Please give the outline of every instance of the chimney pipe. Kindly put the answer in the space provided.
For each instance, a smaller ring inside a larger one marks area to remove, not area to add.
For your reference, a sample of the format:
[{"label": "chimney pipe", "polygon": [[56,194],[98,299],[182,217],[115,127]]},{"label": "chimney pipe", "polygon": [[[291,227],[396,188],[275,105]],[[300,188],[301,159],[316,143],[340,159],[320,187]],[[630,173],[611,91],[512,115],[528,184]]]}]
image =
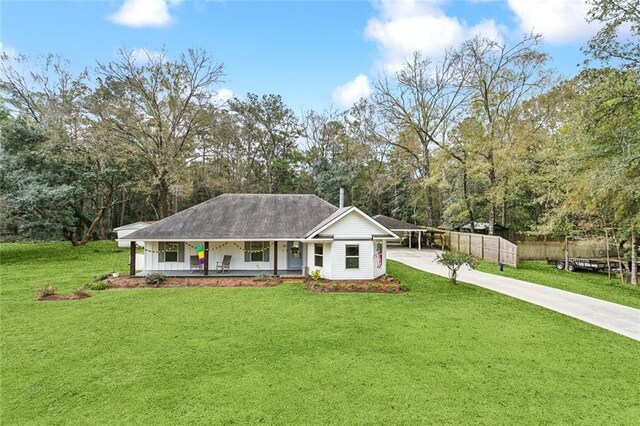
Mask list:
[{"label": "chimney pipe", "polygon": [[342,208],[344,207],[344,188],[340,187],[340,196],[339,207]]}]

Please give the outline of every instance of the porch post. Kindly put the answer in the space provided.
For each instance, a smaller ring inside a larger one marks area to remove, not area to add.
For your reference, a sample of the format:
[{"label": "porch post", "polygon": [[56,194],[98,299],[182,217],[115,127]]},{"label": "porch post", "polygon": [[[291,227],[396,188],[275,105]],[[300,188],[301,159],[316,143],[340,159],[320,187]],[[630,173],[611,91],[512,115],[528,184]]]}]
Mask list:
[{"label": "porch post", "polygon": [[308,272],[308,264],[307,266],[308,261],[307,256],[308,258],[307,245],[304,243],[300,242],[301,250],[301,255],[303,260],[302,267],[302,273],[305,277],[306,276],[308,275],[307,270]]},{"label": "porch post", "polygon": [[409,248],[412,248],[412,244],[411,240],[412,236],[412,231],[409,231]]},{"label": "porch post", "polygon": [[274,276],[278,276],[278,241],[274,241],[274,253],[273,257],[274,261],[273,270],[273,274]]},{"label": "porch post", "polygon": [[205,240],[204,245],[204,272],[203,272],[205,276],[209,275],[209,242]]},{"label": "porch post", "polygon": [[130,276],[134,276],[136,271],[136,243],[135,241],[131,241],[130,246]]},{"label": "porch post", "polygon": [[421,237],[422,231],[418,231],[418,250],[421,250]]}]

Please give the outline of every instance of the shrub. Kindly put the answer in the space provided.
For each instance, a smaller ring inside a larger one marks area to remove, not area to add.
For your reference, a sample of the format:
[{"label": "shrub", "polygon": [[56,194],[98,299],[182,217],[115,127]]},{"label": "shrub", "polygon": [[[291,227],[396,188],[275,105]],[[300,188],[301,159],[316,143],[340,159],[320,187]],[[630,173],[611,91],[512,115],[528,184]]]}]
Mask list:
[{"label": "shrub", "polygon": [[319,269],[315,269],[309,274],[312,280],[317,281],[321,278],[321,270]]},{"label": "shrub", "polygon": [[446,267],[449,271],[449,277],[453,284],[457,284],[457,274],[460,268],[465,265],[470,269],[475,269],[477,265],[477,260],[468,254],[450,251],[446,251],[436,256],[436,262]]},{"label": "shrub", "polygon": [[162,273],[153,273],[146,275],[145,279],[146,283],[153,285],[159,286],[161,283],[167,279],[166,275]]},{"label": "shrub", "polygon": [[86,286],[82,285],[79,285],[75,287],[73,293],[78,296],[84,296],[88,295],[88,294]]},{"label": "shrub", "polygon": [[255,282],[263,282],[268,280],[268,275],[264,273],[260,273],[260,274],[254,277],[253,280]]},{"label": "shrub", "polygon": [[45,284],[37,290],[38,295],[40,298],[56,294],[57,292],[56,288],[53,285],[49,284]]},{"label": "shrub", "polygon": [[87,289],[98,291],[107,289],[109,284],[105,281],[102,281],[98,282],[92,282],[85,286]]}]

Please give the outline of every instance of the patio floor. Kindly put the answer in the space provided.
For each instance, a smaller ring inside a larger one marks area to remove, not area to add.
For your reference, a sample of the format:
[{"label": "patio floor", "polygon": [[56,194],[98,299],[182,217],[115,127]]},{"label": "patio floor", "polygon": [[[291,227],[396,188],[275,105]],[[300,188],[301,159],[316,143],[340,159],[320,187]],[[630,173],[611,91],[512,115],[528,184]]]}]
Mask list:
[{"label": "patio floor", "polygon": [[[208,277],[252,277],[262,275],[273,276],[273,270],[231,270],[223,273],[215,270],[209,270]],[[195,270],[176,270],[172,271],[162,270],[151,270],[147,271],[141,271],[135,274],[136,277],[143,277],[152,273],[161,273],[171,277],[205,277],[203,271]],[[279,276],[290,276],[301,277],[303,276],[302,269],[297,269],[293,270],[287,269],[285,270],[278,270]]]}]

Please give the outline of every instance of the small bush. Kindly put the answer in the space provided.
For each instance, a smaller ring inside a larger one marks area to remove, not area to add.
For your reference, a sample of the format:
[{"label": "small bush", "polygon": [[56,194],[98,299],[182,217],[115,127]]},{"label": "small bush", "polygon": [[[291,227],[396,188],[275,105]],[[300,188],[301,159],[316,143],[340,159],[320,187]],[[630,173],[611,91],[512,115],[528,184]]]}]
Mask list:
[{"label": "small bush", "polygon": [[321,278],[321,270],[319,269],[315,269],[309,274],[312,280],[317,281]]},{"label": "small bush", "polygon": [[146,283],[153,285],[159,286],[161,283],[167,279],[166,275],[162,273],[150,273],[152,274],[148,274],[145,278]]},{"label": "small bush", "polygon": [[268,280],[268,275],[264,273],[260,273],[260,274],[254,277],[253,280],[255,282],[263,282]]},{"label": "small bush", "polygon": [[57,292],[56,288],[52,285],[50,284],[46,284],[44,285],[38,289],[37,293],[40,298],[53,295],[57,293]]},{"label": "small bush", "polygon": [[92,282],[85,286],[88,289],[97,291],[104,290],[108,288],[108,282],[104,281],[99,281],[101,282]]},{"label": "small bush", "polygon": [[331,286],[334,291],[338,290],[338,283],[332,283]]},{"label": "small bush", "polygon": [[460,268],[465,265],[470,269],[475,269],[477,266],[477,260],[468,254],[450,251],[446,251],[436,256],[436,262],[446,267],[449,271],[449,278],[453,284],[457,284],[457,274]]},{"label": "small bush", "polygon": [[75,287],[73,293],[78,296],[84,296],[89,295],[86,286],[82,285],[79,285]]}]

